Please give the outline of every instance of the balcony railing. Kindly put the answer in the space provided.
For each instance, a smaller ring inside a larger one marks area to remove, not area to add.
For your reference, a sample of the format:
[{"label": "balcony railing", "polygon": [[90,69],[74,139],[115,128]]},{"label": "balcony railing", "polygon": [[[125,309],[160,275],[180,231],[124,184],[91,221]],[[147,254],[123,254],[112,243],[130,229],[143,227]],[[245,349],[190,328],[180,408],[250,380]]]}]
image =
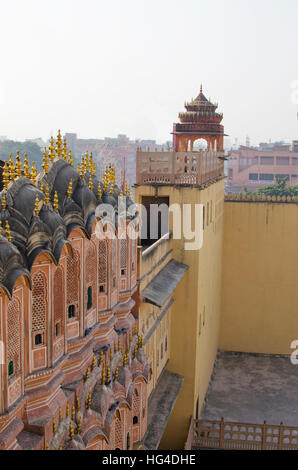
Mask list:
[{"label": "balcony railing", "polygon": [[138,151],[136,161],[136,184],[143,184],[178,185],[200,185],[212,180],[214,180],[224,175],[224,161],[225,157],[224,152],[207,151],[189,152],[148,152]]}]

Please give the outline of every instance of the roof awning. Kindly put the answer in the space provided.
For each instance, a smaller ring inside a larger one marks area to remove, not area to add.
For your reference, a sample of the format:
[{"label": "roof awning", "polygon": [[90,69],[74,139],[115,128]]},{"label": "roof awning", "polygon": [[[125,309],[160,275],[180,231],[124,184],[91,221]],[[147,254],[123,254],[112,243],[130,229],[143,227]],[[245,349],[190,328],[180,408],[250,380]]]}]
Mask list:
[{"label": "roof awning", "polygon": [[166,301],[171,295],[181,280],[186,271],[190,267],[177,261],[172,258],[167,264],[153,279],[145,288],[140,294],[149,302],[157,306],[162,307]]}]

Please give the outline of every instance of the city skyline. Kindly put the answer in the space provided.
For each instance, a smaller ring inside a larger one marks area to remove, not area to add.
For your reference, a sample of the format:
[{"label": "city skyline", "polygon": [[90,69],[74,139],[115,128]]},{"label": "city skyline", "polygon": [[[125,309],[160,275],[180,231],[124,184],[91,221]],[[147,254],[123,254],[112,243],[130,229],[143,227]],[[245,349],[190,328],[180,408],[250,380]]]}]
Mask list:
[{"label": "city skyline", "polygon": [[90,0],[86,1],[83,10],[79,1],[44,2],[15,0],[2,6],[1,55],[3,72],[0,79],[0,134],[10,139],[22,140],[40,137],[46,140],[55,129],[76,133],[82,138],[94,138],[115,137],[119,134],[126,134],[132,139],[152,139],[160,143],[171,139],[171,123],[176,122],[185,100],[197,96],[202,82],[204,93],[225,112],[224,124],[230,139],[244,144],[247,134],[253,146],[262,141],[290,141],[297,137],[297,93],[298,68],[294,60],[298,35],[296,25],[298,6],[294,0],[287,0],[280,7],[280,2],[263,0],[262,5],[254,0],[238,2],[231,0],[224,2],[214,0],[207,3],[188,0],[183,5],[176,1],[151,2],[149,7],[145,2],[132,0],[123,4],[117,1],[107,3]]}]

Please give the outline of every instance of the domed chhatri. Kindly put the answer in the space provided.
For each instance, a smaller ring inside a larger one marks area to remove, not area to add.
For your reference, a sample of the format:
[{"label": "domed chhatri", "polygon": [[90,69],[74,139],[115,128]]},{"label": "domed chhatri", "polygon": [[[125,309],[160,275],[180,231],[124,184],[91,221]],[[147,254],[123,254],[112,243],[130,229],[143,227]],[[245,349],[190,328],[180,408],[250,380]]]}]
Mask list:
[{"label": "domed chhatri", "polygon": [[174,149],[178,152],[187,152],[188,150],[193,151],[194,142],[199,139],[203,139],[206,140],[208,150],[213,150],[222,151],[223,147],[224,127],[220,124],[223,118],[223,114],[216,112],[218,105],[213,103],[204,96],[201,84],[200,92],[196,98],[185,104],[186,111],[179,114],[180,123],[175,123],[173,127],[174,143]]}]

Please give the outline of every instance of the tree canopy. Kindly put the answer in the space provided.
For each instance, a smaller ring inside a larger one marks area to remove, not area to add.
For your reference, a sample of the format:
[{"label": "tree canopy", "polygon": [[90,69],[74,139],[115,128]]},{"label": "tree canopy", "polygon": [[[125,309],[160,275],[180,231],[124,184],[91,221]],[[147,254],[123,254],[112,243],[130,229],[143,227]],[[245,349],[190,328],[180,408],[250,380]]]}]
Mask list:
[{"label": "tree canopy", "polygon": [[285,196],[287,197],[298,196],[298,185],[292,186],[287,186],[288,176],[284,177],[275,177],[275,183],[261,187],[257,191],[253,192],[249,192],[245,186],[243,189],[242,194],[252,194],[270,196],[281,196],[279,197]]},{"label": "tree canopy", "polygon": [[16,151],[20,151],[20,155],[21,155],[23,159],[25,153],[28,153],[28,158],[30,165],[35,161],[37,168],[41,170],[42,160],[43,156],[42,151],[38,145],[34,142],[30,141],[20,142],[16,141],[6,140],[0,144],[0,160],[9,160],[11,153],[15,159]]}]

